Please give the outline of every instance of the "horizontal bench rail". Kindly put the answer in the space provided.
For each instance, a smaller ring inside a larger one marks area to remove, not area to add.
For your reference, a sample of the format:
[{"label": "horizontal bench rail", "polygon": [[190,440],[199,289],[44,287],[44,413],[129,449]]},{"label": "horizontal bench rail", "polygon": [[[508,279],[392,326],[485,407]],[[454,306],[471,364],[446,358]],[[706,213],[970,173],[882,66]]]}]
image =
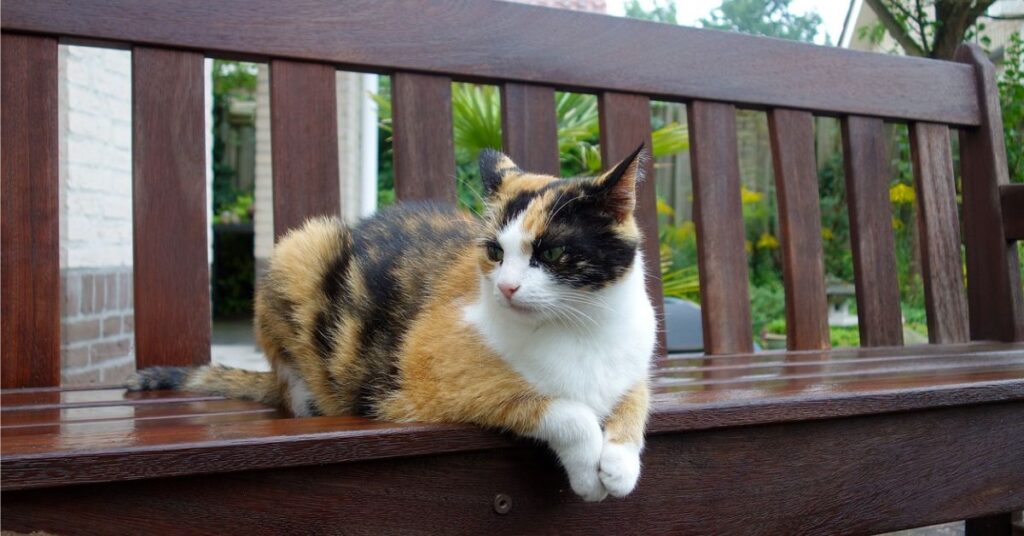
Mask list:
[{"label": "horizontal bench rail", "polygon": [[174,0],[141,4],[132,0],[83,1],[49,0],[8,0],[0,26],[5,30],[181,48],[255,59],[286,58],[329,63],[349,69],[421,72],[479,80],[528,82],[578,90],[611,90],[667,98],[717,100],[757,106],[787,107],[832,114],[853,114],[967,125],[981,124],[973,74],[969,66],[917,58],[902,58],[737,34],[494,1],[435,0],[426,5],[416,1],[304,0],[286,5],[273,0]]}]

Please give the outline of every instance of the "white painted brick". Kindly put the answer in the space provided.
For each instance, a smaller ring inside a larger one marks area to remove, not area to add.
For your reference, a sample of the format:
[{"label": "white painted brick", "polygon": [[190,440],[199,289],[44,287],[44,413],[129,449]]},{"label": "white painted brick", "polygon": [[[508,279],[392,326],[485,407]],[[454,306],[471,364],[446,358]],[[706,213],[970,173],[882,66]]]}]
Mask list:
[{"label": "white painted brick", "polygon": [[68,223],[62,226],[66,263],[68,268],[128,265],[132,263],[131,225],[132,221],[131,192],[131,84],[130,52],[82,47],[66,47],[61,100],[67,130],[61,132],[66,150],[62,170],[62,220]]}]

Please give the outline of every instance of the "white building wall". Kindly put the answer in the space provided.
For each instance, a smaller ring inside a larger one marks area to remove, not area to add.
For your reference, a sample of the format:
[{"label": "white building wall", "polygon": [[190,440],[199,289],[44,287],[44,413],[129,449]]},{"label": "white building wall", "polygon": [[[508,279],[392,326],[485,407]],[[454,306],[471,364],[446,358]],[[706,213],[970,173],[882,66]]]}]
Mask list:
[{"label": "white building wall", "polygon": [[131,140],[131,66],[130,53],[126,51],[72,46],[60,46],[61,85],[60,105],[61,133],[61,267],[66,268],[128,266],[132,265]]}]

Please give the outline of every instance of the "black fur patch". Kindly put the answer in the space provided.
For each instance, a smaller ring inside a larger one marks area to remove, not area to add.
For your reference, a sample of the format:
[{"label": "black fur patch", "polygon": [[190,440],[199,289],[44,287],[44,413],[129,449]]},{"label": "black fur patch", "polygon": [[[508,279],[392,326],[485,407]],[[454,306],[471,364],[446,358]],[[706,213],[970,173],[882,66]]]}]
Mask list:
[{"label": "black fur patch", "polygon": [[501,152],[491,149],[483,149],[479,156],[479,165],[480,173],[486,196],[490,196],[499,190],[504,178],[504,175],[508,173],[523,173],[518,168],[504,171],[498,170],[498,165],[504,156]]},{"label": "black fur patch", "polygon": [[477,239],[477,228],[458,217],[453,206],[411,203],[384,210],[353,228],[353,257],[360,267],[363,283],[369,294],[365,303],[353,304],[351,317],[360,323],[358,346],[369,371],[369,377],[360,387],[359,413],[371,413],[375,402],[383,395],[397,388],[398,374],[395,358],[407,330],[429,296],[432,284],[455,257],[452,252]]},{"label": "black fur patch", "polygon": [[330,265],[324,275],[321,285],[321,291],[325,298],[325,309],[318,313],[314,327],[314,341],[321,359],[328,360],[334,355],[334,338],[341,316],[341,311],[348,308],[351,300],[343,292],[346,286],[351,258],[351,245],[349,236],[346,232],[338,249],[339,254]]},{"label": "black fur patch", "polygon": [[192,369],[188,367],[179,367],[153,366],[139,371],[135,374],[125,383],[125,387],[130,391],[142,391],[167,389],[172,390],[179,390],[187,379],[189,373]]},{"label": "black fur patch", "polygon": [[[540,266],[551,274],[556,280],[576,288],[598,289],[608,285],[623,276],[635,259],[638,243],[615,232],[616,219],[601,208],[601,197],[583,194],[583,196],[568,196],[558,201],[551,211],[553,215],[543,234],[534,241],[531,264]],[[560,246],[566,249],[562,258],[554,262],[544,262],[540,255],[546,249]]]}]

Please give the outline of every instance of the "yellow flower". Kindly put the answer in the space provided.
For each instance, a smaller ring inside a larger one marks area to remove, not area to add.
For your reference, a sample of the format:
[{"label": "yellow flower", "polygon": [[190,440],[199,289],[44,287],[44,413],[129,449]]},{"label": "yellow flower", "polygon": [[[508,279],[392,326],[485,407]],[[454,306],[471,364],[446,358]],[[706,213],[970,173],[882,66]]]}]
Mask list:
[{"label": "yellow flower", "polygon": [[760,202],[763,198],[764,194],[751,190],[743,186],[741,189],[741,201],[743,205]]},{"label": "yellow flower", "polygon": [[762,249],[775,249],[779,247],[779,243],[777,239],[772,235],[768,233],[765,233],[761,235],[756,244],[757,248]]},{"label": "yellow flower", "polygon": [[899,230],[903,228],[903,222],[897,218],[893,217],[891,221],[892,228],[895,230]]},{"label": "yellow flower", "polygon": [[904,204],[913,203],[915,200],[915,193],[912,187],[905,184],[900,183],[890,188],[890,199],[892,203],[899,204]]},{"label": "yellow flower", "polygon": [[658,215],[673,217],[675,213],[673,208],[660,197],[657,200],[656,211]]},{"label": "yellow flower", "polygon": [[831,229],[824,228],[826,229],[822,229],[821,234],[823,239],[826,240],[831,240],[835,237]]}]

